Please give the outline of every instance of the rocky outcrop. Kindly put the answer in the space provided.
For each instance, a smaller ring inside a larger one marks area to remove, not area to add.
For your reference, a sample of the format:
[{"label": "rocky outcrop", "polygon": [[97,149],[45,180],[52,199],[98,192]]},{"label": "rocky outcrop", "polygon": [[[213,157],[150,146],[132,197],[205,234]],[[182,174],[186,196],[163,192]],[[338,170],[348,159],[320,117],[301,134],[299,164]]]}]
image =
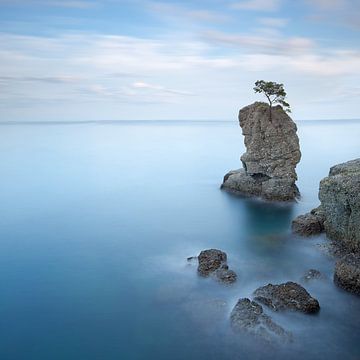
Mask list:
[{"label": "rocky outcrop", "polygon": [[230,284],[236,281],[237,277],[236,273],[234,271],[230,270],[227,264],[227,257],[226,253],[220,250],[214,249],[208,249],[201,252],[197,258],[198,260],[198,268],[197,270],[199,275],[204,277],[213,276],[219,281],[221,282]]},{"label": "rocky outcrop", "polygon": [[320,234],[324,229],[324,216],[322,210],[318,208],[311,211],[312,212],[302,215],[300,215],[292,221],[292,232],[302,236],[310,236]]},{"label": "rocky outcrop", "polygon": [[270,341],[276,340],[289,341],[292,339],[292,335],[277,324],[267,315],[263,311],[262,306],[253,301],[252,301],[247,298],[239,299],[232,311],[230,317],[231,325],[234,331],[248,333],[254,336]]},{"label": "rocky outcrop", "polygon": [[335,284],[347,291],[360,295],[360,255],[351,253],[346,255],[337,262],[335,267],[334,280]]},{"label": "rocky outcrop", "polygon": [[324,224],[324,228],[327,236],[331,239],[339,242],[339,245],[343,246],[351,252],[360,252],[360,159],[350,161],[334,166],[330,169],[329,176],[320,181],[319,197],[321,204],[321,208],[324,214],[325,219]]},{"label": "rocky outcrop", "polygon": [[296,133],[297,127],[281,106],[276,106],[271,109],[271,121],[270,118],[270,106],[261,102],[255,102],[254,104],[247,106],[240,110],[239,116],[239,120],[243,135],[246,148],[246,152],[241,157],[243,169],[231,171],[225,175],[222,188],[241,195],[254,196],[258,196],[268,200],[283,201],[294,200],[299,194],[298,188],[295,184],[297,177],[295,168],[301,157],[298,137]]},{"label": "rocky outcrop", "polygon": [[314,298],[299,284],[292,282],[288,282],[283,284],[277,285],[269,284],[259,288],[254,293],[254,300],[255,300],[269,307],[275,311],[288,310],[293,310],[305,313],[317,313],[320,309],[319,302]]}]

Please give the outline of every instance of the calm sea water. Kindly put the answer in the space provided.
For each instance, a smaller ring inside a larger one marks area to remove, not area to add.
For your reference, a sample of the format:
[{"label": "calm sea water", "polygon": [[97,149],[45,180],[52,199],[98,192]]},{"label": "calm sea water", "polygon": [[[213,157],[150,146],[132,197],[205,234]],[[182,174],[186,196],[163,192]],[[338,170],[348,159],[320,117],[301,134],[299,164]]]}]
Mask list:
[{"label": "calm sea water", "polygon": [[[114,359],[128,360],[145,359],[360,359],[360,299],[336,288],[332,281],[334,260],[323,251],[324,236],[301,240],[291,235],[290,224],[293,217],[316,206],[319,180],[326,176],[331,165],[358,157],[360,153],[360,121],[299,122],[299,133],[303,156],[298,168],[298,184],[303,196],[298,204],[281,206],[235,197],[219,190],[223,175],[229,170],[240,167],[239,157],[244,150],[239,124],[235,121],[222,123],[172,122],[133,122],[41,125],[0,124],[0,287],[0,356],[1,360]],[[316,316],[288,313],[270,314],[279,323],[294,333],[294,344],[268,349],[244,336],[233,334],[229,326],[229,313],[239,297],[249,297],[258,286],[290,280],[298,281],[308,268],[317,268],[326,278],[306,284],[307,290],[321,302],[321,312]],[[213,247],[227,251],[229,264],[240,276],[235,286],[225,287],[211,280],[198,278],[195,264],[188,264],[186,258]]]}]

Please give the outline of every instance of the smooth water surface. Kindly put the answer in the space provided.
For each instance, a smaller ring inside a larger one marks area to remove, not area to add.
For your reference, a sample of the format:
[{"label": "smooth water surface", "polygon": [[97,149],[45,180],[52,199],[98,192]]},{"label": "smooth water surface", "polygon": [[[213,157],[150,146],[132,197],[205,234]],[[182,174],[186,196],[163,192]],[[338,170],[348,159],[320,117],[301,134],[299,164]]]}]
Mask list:
[{"label": "smooth water surface", "polygon": [[[233,196],[219,190],[223,175],[229,170],[240,167],[239,157],[245,151],[239,125],[235,122],[128,122],[69,124],[0,124],[0,209],[0,360],[15,360],[172,359],[360,359],[360,299],[336,288],[332,281],[334,260],[323,251],[324,236],[301,240],[290,234],[290,223],[294,217],[318,205],[317,195],[319,180],[327,175],[330,166],[360,156],[360,121],[299,122],[299,134],[303,156],[298,168],[298,185],[303,196],[298,204],[281,206]],[[253,340],[231,332],[228,315],[239,297],[249,297],[258,286],[290,280],[298,281],[309,268],[319,269],[326,279],[305,284],[308,291],[320,301],[321,312],[315,316],[291,313],[274,314],[266,310],[275,320],[294,334],[295,343],[268,350]],[[238,283],[227,288],[211,279],[200,279],[196,273],[196,264],[188,263],[185,259],[207,248],[219,248],[227,252],[230,267],[238,273]]]}]

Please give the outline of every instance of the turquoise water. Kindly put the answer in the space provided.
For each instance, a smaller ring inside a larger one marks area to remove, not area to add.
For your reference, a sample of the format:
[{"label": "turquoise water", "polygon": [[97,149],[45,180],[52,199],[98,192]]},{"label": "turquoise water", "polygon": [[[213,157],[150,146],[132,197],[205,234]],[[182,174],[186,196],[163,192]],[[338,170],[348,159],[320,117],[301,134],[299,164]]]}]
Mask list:
[{"label": "turquoise water", "polygon": [[[326,241],[323,236],[310,239],[300,239],[290,235],[291,218],[316,206],[319,179],[327,175],[330,165],[360,157],[360,121],[299,122],[299,133],[303,156],[298,168],[299,186],[303,196],[299,204],[279,206],[235,197],[219,190],[223,175],[229,170],[240,166],[239,158],[244,149],[240,128],[235,122],[126,122],[55,124],[0,124],[0,210],[0,356],[1,360],[92,359],[275,359],[360,359],[360,299],[336,289],[332,281],[334,261],[319,246]],[[292,345],[267,349],[245,336],[234,335],[229,326],[229,313],[239,297],[249,296],[260,285],[290,280],[297,281],[309,267],[319,269],[327,278],[305,285],[310,293],[319,299],[322,311],[316,317],[290,313],[270,314],[282,325],[294,333],[295,341]],[[225,287],[211,280],[198,278],[195,264],[187,263],[186,258],[212,246],[227,251],[229,266],[238,273],[239,279],[234,287]]]}]

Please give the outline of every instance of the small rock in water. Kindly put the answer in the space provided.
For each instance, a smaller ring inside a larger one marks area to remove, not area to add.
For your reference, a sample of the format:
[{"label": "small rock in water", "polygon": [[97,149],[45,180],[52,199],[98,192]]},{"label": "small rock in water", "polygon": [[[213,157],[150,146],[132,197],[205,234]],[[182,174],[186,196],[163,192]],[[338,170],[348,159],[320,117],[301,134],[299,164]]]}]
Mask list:
[{"label": "small rock in water", "polygon": [[227,260],[227,256],[226,253],[220,250],[214,249],[208,249],[210,250],[205,250],[200,253],[198,257],[199,264],[198,269],[198,273],[202,276],[209,276],[210,274],[211,273],[215,271],[221,267],[224,262],[225,264]]},{"label": "small rock in water", "polygon": [[218,269],[215,273],[216,278],[221,282],[230,284],[235,282],[237,278],[237,274],[232,270],[221,268],[222,269]]},{"label": "small rock in water", "polygon": [[315,214],[311,213],[306,213],[308,214],[301,215],[295,218],[292,222],[292,232],[302,236],[310,236],[320,234],[324,229],[324,220],[319,216]]},{"label": "small rock in water", "polygon": [[257,303],[246,298],[241,298],[237,303],[233,309],[230,316],[231,325],[234,331],[239,332],[245,332],[268,341],[279,340],[288,342],[292,340],[292,334],[284,329],[273,321],[268,315],[264,314],[262,306]]},{"label": "small rock in water", "polygon": [[335,267],[334,280],[335,284],[347,291],[355,294],[360,295],[360,255],[351,253],[346,255],[337,262]]},{"label": "small rock in water", "polygon": [[192,257],[188,257],[187,260],[188,261],[190,262],[195,260],[198,258],[195,256],[190,256]]},{"label": "small rock in water", "polygon": [[306,282],[309,281],[317,279],[319,279],[323,278],[323,276],[320,271],[314,269],[310,269],[305,273],[301,279],[301,280]]},{"label": "small rock in water", "polygon": [[258,288],[254,293],[254,299],[276,311],[283,310],[294,310],[306,313],[317,313],[320,309],[319,302],[314,298],[299,284],[292,282],[287,282],[287,283],[276,285],[271,284]]},{"label": "small rock in water", "polygon": [[234,271],[230,270],[226,262],[227,261],[227,257],[226,253],[220,250],[214,249],[211,249],[202,251],[197,258],[199,263],[197,271],[198,271],[198,274],[204,277],[207,277],[211,275],[215,276],[218,281],[225,283],[232,283],[236,281],[237,277],[236,273]]}]

